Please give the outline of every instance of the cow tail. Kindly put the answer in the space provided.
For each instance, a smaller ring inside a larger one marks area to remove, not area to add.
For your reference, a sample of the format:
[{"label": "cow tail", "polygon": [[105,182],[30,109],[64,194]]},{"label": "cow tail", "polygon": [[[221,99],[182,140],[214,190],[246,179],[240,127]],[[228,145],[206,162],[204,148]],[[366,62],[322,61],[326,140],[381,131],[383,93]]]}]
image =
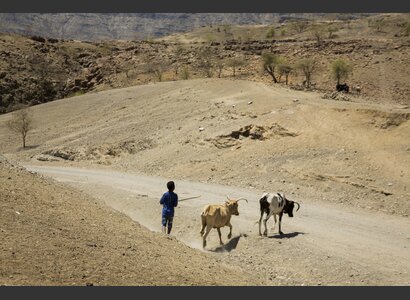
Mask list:
[{"label": "cow tail", "polygon": [[201,219],[202,227],[204,228],[206,225],[206,217],[208,214],[210,206],[206,206],[202,212],[201,215]]},{"label": "cow tail", "polygon": [[267,201],[267,196],[265,195],[259,200],[260,204],[260,212],[263,213],[268,206],[269,205]]},{"label": "cow tail", "polygon": [[202,217],[204,217],[208,215],[209,210],[210,206],[209,205],[205,207],[201,214]]}]

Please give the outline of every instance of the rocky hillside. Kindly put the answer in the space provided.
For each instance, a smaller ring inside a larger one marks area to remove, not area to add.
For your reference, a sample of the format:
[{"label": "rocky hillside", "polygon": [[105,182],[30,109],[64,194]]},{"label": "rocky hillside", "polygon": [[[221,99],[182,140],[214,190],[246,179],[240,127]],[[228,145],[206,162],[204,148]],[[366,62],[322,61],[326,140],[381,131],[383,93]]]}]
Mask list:
[{"label": "rocky hillside", "polygon": [[350,86],[360,86],[360,96],[370,102],[384,102],[409,105],[410,88],[408,79],[410,75],[409,56],[410,38],[403,32],[408,14],[384,16],[384,29],[379,31],[373,26],[368,25],[378,21],[376,17],[346,22],[334,22],[330,24],[336,29],[332,36],[323,36],[319,42],[312,34],[313,26],[330,26],[327,21],[308,23],[303,31],[296,33],[292,23],[275,24],[275,32],[286,32],[268,39],[264,36],[271,26],[235,27],[217,26],[205,27],[192,33],[159,40],[152,40],[89,42],[71,41],[34,36],[28,37],[0,33],[0,112],[7,112],[14,103],[36,104],[93,91],[128,86],[156,81],[176,80],[189,78],[216,77],[234,78],[233,70],[230,64],[234,57],[245,63],[235,69],[235,78],[267,82],[271,82],[270,76],[262,72],[261,57],[262,52],[270,52],[279,55],[294,68],[289,77],[289,86],[295,89],[303,89],[304,74],[296,68],[298,61],[307,58],[312,58],[318,63],[313,78],[313,88],[330,97],[335,88],[335,83],[331,75],[330,66],[333,61],[339,58],[346,60],[353,66],[353,72],[347,82]]}]

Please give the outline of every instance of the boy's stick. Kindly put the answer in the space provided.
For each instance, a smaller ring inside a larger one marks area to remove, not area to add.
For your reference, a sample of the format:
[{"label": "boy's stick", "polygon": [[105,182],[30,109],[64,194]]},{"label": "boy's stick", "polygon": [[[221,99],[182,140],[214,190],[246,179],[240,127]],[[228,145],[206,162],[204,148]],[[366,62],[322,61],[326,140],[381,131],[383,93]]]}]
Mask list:
[{"label": "boy's stick", "polygon": [[195,197],[191,197],[180,199],[179,198],[178,202],[188,200],[198,198],[202,196],[193,196]]}]

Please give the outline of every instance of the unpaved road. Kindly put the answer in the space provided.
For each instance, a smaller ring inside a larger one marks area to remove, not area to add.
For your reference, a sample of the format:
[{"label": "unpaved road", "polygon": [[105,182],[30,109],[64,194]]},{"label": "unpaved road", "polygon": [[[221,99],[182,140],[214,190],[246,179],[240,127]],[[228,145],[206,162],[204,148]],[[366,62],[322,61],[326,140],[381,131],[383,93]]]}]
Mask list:
[{"label": "unpaved road", "polygon": [[[258,227],[255,223],[258,219],[258,199],[263,191],[226,186],[185,181],[176,181],[176,191],[180,198],[202,195],[200,198],[180,202],[179,207],[176,211],[175,224],[173,233],[175,237],[192,247],[202,250],[202,242],[199,234],[200,226],[199,214],[206,203],[222,203],[228,194],[232,198],[246,197],[250,203],[240,202],[238,217],[233,217],[233,237],[229,242],[226,237],[227,229],[222,230],[225,247],[218,246],[217,232],[211,231],[207,249],[225,263],[234,264],[258,272],[262,272],[266,277],[267,284],[308,285],[314,284],[335,285],[410,285],[410,224],[409,219],[349,208],[342,208],[313,201],[294,199],[301,202],[301,208],[293,218],[284,217],[282,226],[285,236],[277,236],[277,228],[272,232],[273,219],[269,224],[269,238],[258,237]],[[38,166],[25,166],[29,170],[47,175],[87,193],[129,216],[134,220],[154,231],[160,231],[160,210],[159,199],[165,189],[167,179],[164,178],[103,170]]]}]

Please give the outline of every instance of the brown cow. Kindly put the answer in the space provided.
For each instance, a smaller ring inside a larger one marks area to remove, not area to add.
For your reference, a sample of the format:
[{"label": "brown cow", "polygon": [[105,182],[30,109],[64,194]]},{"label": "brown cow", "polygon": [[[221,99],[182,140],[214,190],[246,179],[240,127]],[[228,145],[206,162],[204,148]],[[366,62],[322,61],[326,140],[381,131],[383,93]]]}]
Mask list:
[{"label": "brown cow", "polygon": [[[248,201],[242,198],[237,200],[227,198],[229,199],[224,204],[218,205],[209,205],[205,206],[201,214],[202,228],[200,233],[203,238],[203,246],[205,249],[206,243],[206,238],[211,230],[212,228],[216,228],[218,232],[221,246],[223,245],[220,228],[225,226],[229,226],[230,230],[227,237],[231,239],[232,233],[232,226],[230,220],[232,215],[239,215],[238,208],[238,201],[243,200]],[[204,232],[206,226],[206,232]]]}]

